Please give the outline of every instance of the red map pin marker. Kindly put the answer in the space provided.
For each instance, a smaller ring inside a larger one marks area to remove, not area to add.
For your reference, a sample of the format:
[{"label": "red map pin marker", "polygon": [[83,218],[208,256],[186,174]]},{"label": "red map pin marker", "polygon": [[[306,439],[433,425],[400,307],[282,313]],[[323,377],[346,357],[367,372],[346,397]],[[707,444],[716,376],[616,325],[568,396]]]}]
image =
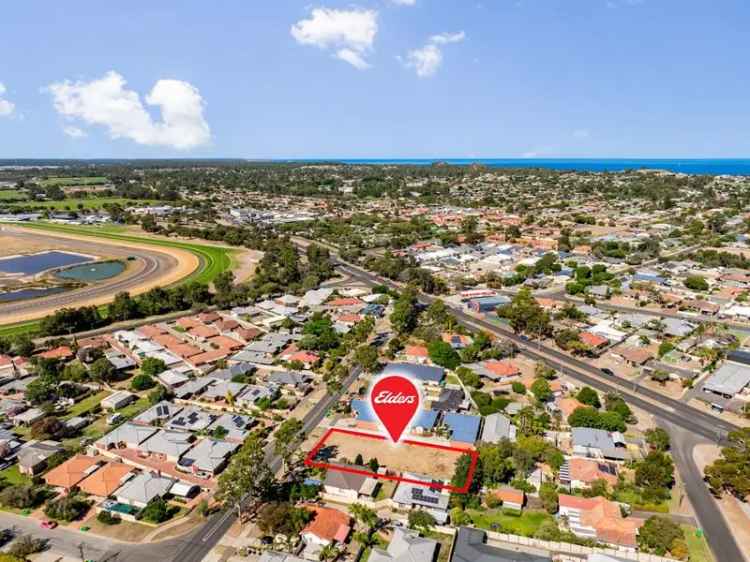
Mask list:
[{"label": "red map pin marker", "polygon": [[386,430],[394,444],[399,442],[404,432],[410,425],[420,407],[421,397],[417,386],[408,378],[398,375],[390,375],[378,379],[371,389],[370,398],[371,407]]}]

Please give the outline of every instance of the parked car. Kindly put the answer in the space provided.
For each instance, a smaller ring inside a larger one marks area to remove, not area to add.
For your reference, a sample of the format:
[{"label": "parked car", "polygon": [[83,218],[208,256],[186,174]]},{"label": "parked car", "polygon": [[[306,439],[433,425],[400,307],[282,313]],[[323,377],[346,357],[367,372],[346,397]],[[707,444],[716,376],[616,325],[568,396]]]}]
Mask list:
[{"label": "parked car", "polygon": [[42,520],[40,524],[41,527],[45,529],[52,529],[56,528],[58,525],[57,521],[51,520]]}]

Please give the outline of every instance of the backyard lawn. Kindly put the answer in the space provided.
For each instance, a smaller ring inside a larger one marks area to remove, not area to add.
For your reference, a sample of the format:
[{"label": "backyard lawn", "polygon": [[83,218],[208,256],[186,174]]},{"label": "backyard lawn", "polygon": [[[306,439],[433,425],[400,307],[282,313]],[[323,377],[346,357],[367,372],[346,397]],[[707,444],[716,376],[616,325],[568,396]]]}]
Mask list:
[{"label": "backyard lawn", "polygon": [[484,511],[476,510],[467,510],[466,512],[472,519],[475,525],[479,528],[501,532],[506,531],[510,533],[528,537],[533,536],[541,525],[546,521],[554,521],[553,516],[545,512],[525,510],[520,516],[504,514],[502,509],[489,509]]},{"label": "backyard lawn", "polygon": [[121,414],[125,419],[130,419],[138,415],[147,409],[151,406],[150,402],[148,398],[144,396],[140,398],[135,402],[117,411],[117,413]]},{"label": "backyard lawn", "polygon": [[77,403],[69,409],[67,414],[62,418],[65,420],[71,419],[71,418],[82,415],[97,407],[103,399],[104,399],[111,393],[105,390],[84,399]]},{"label": "backyard lawn", "polygon": [[28,484],[31,482],[30,478],[25,475],[20,473],[18,469],[18,465],[15,464],[1,471],[0,472],[0,480],[12,485]]}]

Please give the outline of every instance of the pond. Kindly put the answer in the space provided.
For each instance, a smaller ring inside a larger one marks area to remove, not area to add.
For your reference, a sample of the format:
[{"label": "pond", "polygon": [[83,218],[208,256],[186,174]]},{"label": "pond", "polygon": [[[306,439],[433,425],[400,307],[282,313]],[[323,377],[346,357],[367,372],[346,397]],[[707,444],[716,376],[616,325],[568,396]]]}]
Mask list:
[{"label": "pond", "polygon": [[55,251],[46,251],[44,252],[27,255],[22,255],[0,258],[0,272],[11,274],[33,275],[50,269],[91,262],[95,258],[79,254],[67,252]]},{"label": "pond", "polygon": [[4,303],[36,298],[43,297],[63,292],[69,289],[62,287],[49,287],[47,288],[36,288],[11,291],[0,292],[0,303]]},{"label": "pond", "polygon": [[100,281],[117,276],[125,270],[125,264],[118,261],[108,261],[90,264],[80,265],[59,271],[56,275],[59,278],[84,282]]}]

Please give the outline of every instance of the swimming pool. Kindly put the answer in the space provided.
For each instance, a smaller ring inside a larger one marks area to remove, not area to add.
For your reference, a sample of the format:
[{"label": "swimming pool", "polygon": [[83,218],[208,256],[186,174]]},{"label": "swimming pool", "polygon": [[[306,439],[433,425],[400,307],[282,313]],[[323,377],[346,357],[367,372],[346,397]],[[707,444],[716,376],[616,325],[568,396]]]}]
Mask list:
[{"label": "swimming pool", "polygon": [[111,278],[122,273],[125,269],[125,264],[118,261],[108,261],[89,264],[79,265],[65,269],[56,273],[56,277],[64,279],[85,282],[99,281]]},{"label": "swimming pool", "polygon": [[50,269],[92,262],[94,258],[80,254],[58,251],[47,251],[35,254],[14,256],[5,258],[0,258],[0,272],[11,274],[33,275]]}]

